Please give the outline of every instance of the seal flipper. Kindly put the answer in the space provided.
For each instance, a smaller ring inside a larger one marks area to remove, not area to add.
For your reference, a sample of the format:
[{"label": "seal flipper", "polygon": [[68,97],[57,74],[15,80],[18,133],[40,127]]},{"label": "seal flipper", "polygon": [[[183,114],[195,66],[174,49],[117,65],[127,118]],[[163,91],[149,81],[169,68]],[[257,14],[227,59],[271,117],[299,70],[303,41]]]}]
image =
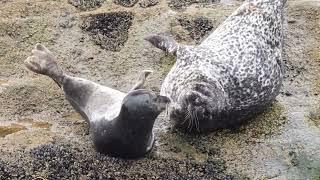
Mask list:
[{"label": "seal flipper", "polygon": [[180,46],[174,39],[169,37],[157,35],[151,35],[144,38],[144,39],[149,42],[154,46],[158,48],[171,54],[176,55],[178,50]]},{"label": "seal flipper", "polygon": [[57,65],[56,59],[48,49],[44,46],[38,43],[32,51],[33,55],[27,58],[24,63],[27,68],[32,71],[36,73],[46,75],[50,77],[61,87],[61,85],[63,81],[64,73],[61,68]]},{"label": "seal flipper", "polygon": [[101,118],[105,116],[105,112],[109,110],[113,111],[113,108],[117,108],[118,104],[121,104],[122,99],[124,98],[125,94],[119,91],[106,87],[85,79],[70,76],[66,75],[58,64],[57,65],[56,59],[48,49],[38,43],[32,51],[33,55],[29,57],[25,60],[25,64],[28,69],[36,73],[41,74],[48,76],[54,80],[63,90],[65,94],[66,98],[70,103],[82,116],[82,117],[88,121],[94,121]]},{"label": "seal flipper", "polygon": [[140,75],[138,81],[134,86],[129,92],[137,89],[141,89],[144,84],[146,79],[153,71],[149,70],[143,70]]}]

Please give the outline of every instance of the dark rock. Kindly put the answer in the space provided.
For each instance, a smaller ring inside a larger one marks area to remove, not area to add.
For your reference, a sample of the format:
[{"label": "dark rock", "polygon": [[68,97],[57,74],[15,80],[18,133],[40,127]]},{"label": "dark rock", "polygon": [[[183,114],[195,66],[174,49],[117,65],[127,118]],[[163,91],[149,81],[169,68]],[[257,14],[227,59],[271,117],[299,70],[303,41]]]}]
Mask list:
[{"label": "dark rock", "polygon": [[133,15],[132,13],[123,11],[124,12],[116,12],[101,14],[93,15],[85,18],[82,25],[82,29],[88,32],[91,36],[94,42],[99,45],[104,49],[112,51],[120,51],[121,48],[128,39],[128,31],[132,24]]},{"label": "dark rock", "polygon": [[217,0],[170,0],[169,3],[168,2],[170,8],[177,10],[179,10],[196,3],[209,3],[220,2]]},{"label": "dark rock", "polygon": [[200,43],[200,42],[203,38],[204,37],[210,33],[213,28],[213,24],[212,21],[205,17],[199,16],[201,17],[190,18],[184,17],[177,19],[179,23],[183,28],[189,32],[189,36],[198,43]]},{"label": "dark rock", "polygon": [[159,0],[141,0],[140,4],[139,2],[140,7],[145,8],[157,5],[159,2]]},{"label": "dark rock", "polygon": [[4,164],[6,163],[0,160],[0,179],[10,179],[12,178],[11,175],[10,171],[8,169],[6,164]]},{"label": "dark rock", "polygon": [[117,4],[118,4],[125,7],[132,7],[139,1],[137,0],[114,0],[114,3]]},{"label": "dark rock", "polygon": [[91,10],[101,7],[101,6],[105,0],[69,0],[67,1],[78,9],[83,10]]},{"label": "dark rock", "polygon": [[286,96],[292,96],[292,93],[291,93],[287,91],[285,93]]}]

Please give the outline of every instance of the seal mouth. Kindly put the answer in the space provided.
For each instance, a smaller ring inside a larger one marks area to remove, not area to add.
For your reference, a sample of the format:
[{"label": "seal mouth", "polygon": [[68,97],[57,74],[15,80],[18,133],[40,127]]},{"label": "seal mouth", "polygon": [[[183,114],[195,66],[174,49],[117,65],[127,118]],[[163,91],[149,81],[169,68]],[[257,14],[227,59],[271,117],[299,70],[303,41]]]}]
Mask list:
[{"label": "seal mouth", "polygon": [[217,106],[216,97],[212,91],[215,91],[211,87],[204,83],[194,83],[191,87],[187,89],[183,89],[177,99],[176,103],[171,103],[170,110],[170,117],[174,122],[176,127],[181,128],[189,132],[193,132],[200,133],[209,125],[212,120],[215,109],[215,106]]}]

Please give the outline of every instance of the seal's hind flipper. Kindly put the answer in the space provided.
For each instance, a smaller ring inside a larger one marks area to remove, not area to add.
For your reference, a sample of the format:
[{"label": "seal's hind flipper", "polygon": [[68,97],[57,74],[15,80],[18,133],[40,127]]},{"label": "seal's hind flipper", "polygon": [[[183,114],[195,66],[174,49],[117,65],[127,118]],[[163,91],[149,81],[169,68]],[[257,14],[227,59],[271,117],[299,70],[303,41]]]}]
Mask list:
[{"label": "seal's hind flipper", "polygon": [[151,35],[144,38],[144,39],[149,42],[154,46],[158,48],[171,54],[176,55],[177,51],[179,47],[179,44],[172,38],[166,36],[156,35]]},{"label": "seal's hind flipper", "polygon": [[61,87],[62,82],[64,77],[64,73],[57,63],[56,59],[52,53],[44,46],[38,43],[32,51],[32,56],[28,57],[24,62],[26,67],[30,70],[36,73],[45,75],[50,77]]},{"label": "seal's hind flipper", "polygon": [[148,70],[143,70],[140,75],[138,81],[130,91],[136,90],[137,89],[141,89],[145,82],[145,81],[149,74],[150,74],[154,71]]}]

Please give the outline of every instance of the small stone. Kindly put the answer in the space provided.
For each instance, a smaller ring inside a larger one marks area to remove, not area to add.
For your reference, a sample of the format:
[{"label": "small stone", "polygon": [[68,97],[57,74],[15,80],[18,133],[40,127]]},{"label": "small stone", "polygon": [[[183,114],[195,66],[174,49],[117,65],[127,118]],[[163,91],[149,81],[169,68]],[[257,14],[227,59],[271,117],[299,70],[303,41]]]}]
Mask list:
[{"label": "small stone", "polygon": [[297,21],[294,19],[289,19],[287,22],[291,24],[291,23],[295,23]]},{"label": "small stone", "polygon": [[291,93],[287,91],[285,93],[286,96],[292,96],[292,93]]}]

